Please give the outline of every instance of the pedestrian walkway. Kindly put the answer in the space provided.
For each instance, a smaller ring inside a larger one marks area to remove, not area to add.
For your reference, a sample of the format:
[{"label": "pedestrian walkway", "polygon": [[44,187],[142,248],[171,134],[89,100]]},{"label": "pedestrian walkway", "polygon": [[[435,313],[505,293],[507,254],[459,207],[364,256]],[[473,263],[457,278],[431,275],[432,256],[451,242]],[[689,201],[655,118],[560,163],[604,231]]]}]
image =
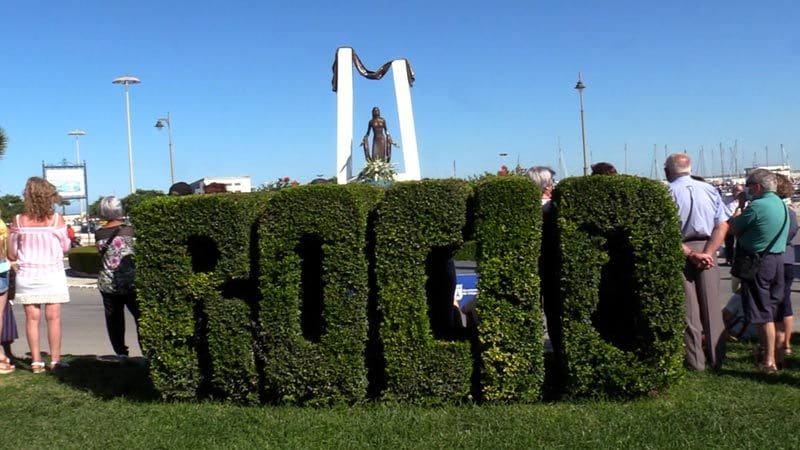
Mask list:
[{"label": "pedestrian walkway", "polygon": [[[113,351],[106,330],[104,308],[101,295],[96,288],[96,279],[76,278],[68,277],[68,283],[73,283],[69,289],[70,297],[70,302],[63,305],[61,309],[62,325],[62,351],[63,355],[84,356],[113,356]],[[12,345],[13,353],[18,356],[25,355],[28,351],[28,344],[25,337],[25,313],[22,305],[17,304],[12,306],[14,315],[17,325],[19,337]],[[130,313],[126,309],[125,316],[126,327],[125,334],[125,341],[129,348],[130,356],[137,357],[142,355],[137,338],[135,323]],[[43,316],[40,325],[40,344],[43,352],[48,352],[49,348],[46,330],[46,321]]]}]

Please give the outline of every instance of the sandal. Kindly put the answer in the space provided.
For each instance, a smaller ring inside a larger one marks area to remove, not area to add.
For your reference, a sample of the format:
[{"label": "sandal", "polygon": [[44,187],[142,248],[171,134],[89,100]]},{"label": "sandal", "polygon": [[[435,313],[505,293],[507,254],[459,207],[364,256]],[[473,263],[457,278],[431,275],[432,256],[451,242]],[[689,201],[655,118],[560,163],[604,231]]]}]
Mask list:
[{"label": "sandal", "polygon": [[11,373],[15,371],[15,367],[6,357],[5,361],[0,361],[0,375],[10,374]]},{"label": "sandal", "polygon": [[793,355],[793,351],[791,347],[787,347],[783,349],[783,353],[785,356],[789,356]]},{"label": "sandal", "polygon": [[761,372],[770,373],[774,373],[778,372],[778,368],[775,364],[767,365],[763,363],[759,363],[757,366],[757,370]]},{"label": "sandal", "polygon": [[37,374],[46,372],[45,371],[45,363],[42,361],[33,361],[31,364],[31,369],[32,373]]}]

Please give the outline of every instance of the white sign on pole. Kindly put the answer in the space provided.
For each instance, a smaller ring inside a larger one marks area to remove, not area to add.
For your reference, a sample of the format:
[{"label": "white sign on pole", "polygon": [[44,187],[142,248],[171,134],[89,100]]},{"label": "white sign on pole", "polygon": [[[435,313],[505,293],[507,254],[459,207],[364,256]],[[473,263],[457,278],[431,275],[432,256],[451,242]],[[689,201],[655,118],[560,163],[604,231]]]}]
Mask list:
[{"label": "white sign on pole", "polygon": [[85,167],[44,167],[44,178],[49,182],[55,186],[58,193],[64,199],[74,199],[86,197],[85,174],[84,176]]}]

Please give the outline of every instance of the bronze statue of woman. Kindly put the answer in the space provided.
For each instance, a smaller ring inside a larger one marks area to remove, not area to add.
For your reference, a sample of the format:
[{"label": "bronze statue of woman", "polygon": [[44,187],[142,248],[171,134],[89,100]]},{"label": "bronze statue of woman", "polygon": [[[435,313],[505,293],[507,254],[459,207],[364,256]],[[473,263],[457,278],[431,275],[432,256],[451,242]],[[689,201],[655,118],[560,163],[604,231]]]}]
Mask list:
[{"label": "bronze statue of woman", "polygon": [[[364,149],[365,157],[368,161],[375,160],[381,160],[386,162],[390,162],[391,156],[391,147],[393,143],[392,139],[388,132],[385,119],[380,116],[380,110],[377,106],[372,109],[372,119],[369,121],[367,131],[363,139],[361,144]],[[371,131],[373,135],[372,151],[370,156],[369,147],[369,135]]]}]

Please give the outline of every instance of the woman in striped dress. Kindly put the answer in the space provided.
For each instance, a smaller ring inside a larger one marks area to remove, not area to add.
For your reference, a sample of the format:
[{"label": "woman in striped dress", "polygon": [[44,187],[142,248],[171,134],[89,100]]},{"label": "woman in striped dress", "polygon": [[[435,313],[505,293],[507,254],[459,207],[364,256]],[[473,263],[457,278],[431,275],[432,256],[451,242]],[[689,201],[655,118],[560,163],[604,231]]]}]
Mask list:
[{"label": "woman in striped dress", "polygon": [[26,320],[26,332],[32,359],[31,369],[35,373],[41,373],[46,369],[41,357],[39,341],[39,324],[42,306],[47,320],[47,330],[51,359],[49,368],[54,369],[66,366],[60,362],[61,354],[61,303],[69,302],[69,297],[63,261],[63,255],[71,248],[63,218],[54,211],[54,205],[60,200],[55,187],[44,179],[37,177],[30,177],[27,182],[24,193],[25,213],[16,216],[10,228],[8,259],[17,261],[16,292],[15,302],[24,305]]}]

